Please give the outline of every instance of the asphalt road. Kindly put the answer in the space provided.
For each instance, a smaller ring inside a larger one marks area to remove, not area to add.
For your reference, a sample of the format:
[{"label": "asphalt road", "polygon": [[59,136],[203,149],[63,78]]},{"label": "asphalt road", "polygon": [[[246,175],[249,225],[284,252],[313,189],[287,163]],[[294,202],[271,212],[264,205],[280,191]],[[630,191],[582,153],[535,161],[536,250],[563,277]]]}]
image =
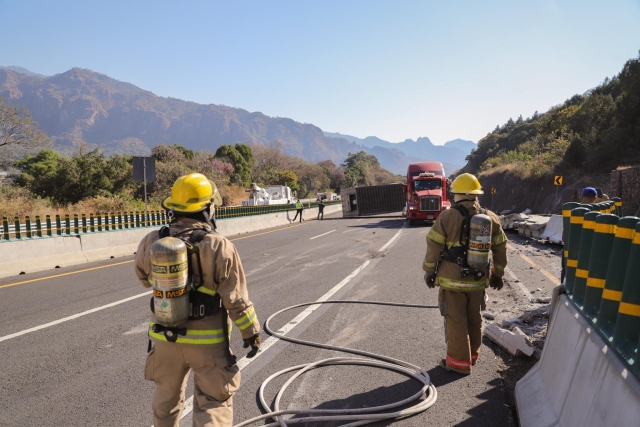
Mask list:
[{"label": "asphalt road", "polygon": [[[142,378],[147,345],[149,291],[141,286],[134,275],[132,258],[122,258],[110,261],[19,276],[0,280],[0,418],[0,426],[54,425],[67,426],[152,426],[151,401],[154,386]],[[437,291],[425,288],[421,267],[428,227],[403,228],[405,222],[393,216],[350,220],[328,215],[324,221],[309,221],[282,228],[231,238],[238,249],[248,278],[249,293],[261,322],[274,312],[291,305],[318,300],[338,284],[343,285],[330,298],[385,301],[437,305]],[[500,359],[492,343],[484,342],[480,361],[470,377],[462,377],[435,366],[445,352],[442,320],[437,310],[359,305],[324,305],[293,326],[288,335],[318,342],[346,346],[387,355],[424,367],[438,391],[438,402],[425,413],[400,421],[375,424],[405,426],[515,426],[512,409],[500,373]],[[392,402],[415,393],[420,384],[399,374],[370,368],[351,366],[319,368],[293,384],[283,399],[282,408],[320,407],[325,408],[362,407]],[[236,423],[260,414],[256,393],[263,379],[280,369],[336,355],[335,352],[278,341],[249,363],[242,359],[242,385],[234,399]],[[542,276],[516,253],[523,247],[513,242],[513,266],[523,285],[535,290]],[[300,309],[282,314],[272,325],[281,328],[304,309]],[[232,349],[241,358],[245,353],[238,331],[233,330]],[[267,389],[267,399],[271,402],[283,377]],[[185,411],[181,426],[191,426],[191,413]],[[551,270],[552,259],[543,266]],[[189,383],[187,398],[193,394]]]}]

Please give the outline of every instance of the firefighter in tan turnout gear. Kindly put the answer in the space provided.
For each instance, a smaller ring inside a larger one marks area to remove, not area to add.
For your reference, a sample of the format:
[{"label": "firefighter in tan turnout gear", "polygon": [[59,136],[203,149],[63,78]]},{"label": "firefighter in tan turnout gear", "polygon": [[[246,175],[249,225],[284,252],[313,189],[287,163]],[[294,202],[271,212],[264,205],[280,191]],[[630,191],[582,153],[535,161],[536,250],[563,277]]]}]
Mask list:
[{"label": "firefighter in tan turnout gear", "polygon": [[[498,218],[494,213],[480,207],[477,196],[484,193],[476,176],[466,173],[457,177],[452,183],[451,191],[454,195],[454,203],[451,208],[442,212],[427,235],[427,251],[423,264],[426,285],[430,288],[440,286],[438,300],[441,314],[444,318],[447,352],[446,357],[440,361],[440,367],[463,374],[470,374],[473,365],[477,362],[481,345],[481,312],[485,304],[485,288],[489,286],[497,290],[503,287],[502,277],[507,264],[506,237]],[[490,268],[489,251],[492,255],[494,265]]]},{"label": "firefighter in tan turnout gear", "polygon": [[145,379],[155,382],[155,391],[152,403],[155,427],[179,426],[184,404],[189,369],[194,372],[193,426],[232,426],[233,418],[232,397],[240,384],[240,372],[229,346],[231,324],[238,328],[243,338],[245,348],[252,347],[247,357],[254,357],[260,347],[259,324],[253,305],[249,299],[244,271],[236,248],[229,240],[215,232],[214,205],[221,205],[221,199],[216,187],[203,174],[193,173],[177,179],[163,205],[172,219],[171,225],[150,233],[140,242],[136,255],[135,271],[143,286],[153,288],[149,334],[149,348],[145,369]]}]

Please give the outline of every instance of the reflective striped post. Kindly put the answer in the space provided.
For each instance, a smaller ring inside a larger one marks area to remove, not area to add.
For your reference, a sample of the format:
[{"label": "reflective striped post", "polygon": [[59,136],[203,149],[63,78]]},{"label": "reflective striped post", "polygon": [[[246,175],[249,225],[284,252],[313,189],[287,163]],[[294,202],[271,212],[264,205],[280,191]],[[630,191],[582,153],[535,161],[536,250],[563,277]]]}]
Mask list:
[{"label": "reflective striped post", "polygon": [[40,238],[41,236],[42,238],[42,224],[41,220],[40,215],[36,215],[36,236]]},{"label": "reflective striped post", "polygon": [[105,231],[109,231],[110,229],[109,213],[107,212],[106,211],[104,216],[105,226]]},{"label": "reflective striped post", "polygon": [[47,235],[48,237],[52,237],[52,228],[51,217],[48,213],[48,215],[46,215],[46,221]]},{"label": "reflective striped post", "polygon": [[620,217],[622,216],[622,202],[621,198],[617,197],[610,198],[612,199],[610,200],[613,201],[615,205],[615,214]]},{"label": "reflective striped post", "polygon": [[3,239],[8,241],[10,238],[9,228],[8,217],[4,216],[3,217]]},{"label": "reflective striped post", "polygon": [[640,223],[636,227],[624,283],[613,340],[613,345],[616,350],[628,364],[637,370],[638,360],[638,355],[637,351],[640,340],[640,285],[638,282],[640,275]]},{"label": "reflective striped post", "polygon": [[579,253],[580,241],[584,219],[584,215],[590,211],[590,209],[585,207],[579,207],[572,210],[571,211],[569,231],[568,250],[568,255],[566,263],[565,280],[565,288],[570,297],[573,292]]},{"label": "reflective striped post", "polygon": [[102,230],[102,215],[99,211],[96,215],[97,215],[97,228],[100,233]]},{"label": "reflective striped post", "polygon": [[95,232],[95,221],[94,214],[92,213],[90,213],[89,224],[90,230],[91,232]]},{"label": "reflective striped post", "polygon": [[62,235],[62,231],[61,218],[59,214],[56,214],[56,235],[60,236]]},{"label": "reflective striped post", "polygon": [[26,215],[28,216],[25,216],[26,228],[26,238],[30,239],[33,237],[32,234],[31,223],[30,216]]},{"label": "reflective striped post", "polygon": [[138,228],[140,227],[140,216],[138,211],[135,211],[135,227]]},{"label": "reflective striped post", "polygon": [[22,239],[21,230],[20,218],[19,216],[15,216],[14,219],[14,228],[15,238],[20,240]]},{"label": "reflective striped post", "polygon": [[594,321],[597,317],[601,301],[609,264],[609,260],[613,244],[618,217],[614,215],[609,214],[605,215],[599,215],[596,220],[591,249],[590,260],[586,285],[583,311],[590,320]]},{"label": "reflective striped post", "polygon": [[79,234],[79,217],[77,213],[74,213],[74,219],[73,217],[74,227],[74,234]]},{"label": "reflective striped post", "polygon": [[122,217],[122,213],[120,212],[117,213],[118,229],[121,230],[123,229]]},{"label": "reflective striped post", "polygon": [[87,221],[86,214],[84,213],[81,214],[82,226],[82,231],[83,233],[87,233]]},{"label": "reflective striped post", "polygon": [[[562,207],[563,223],[563,241],[564,243],[563,258],[562,262],[565,269],[565,277],[566,275],[566,262],[568,255],[568,247],[570,227],[570,222],[571,210],[575,208],[580,207],[580,203],[572,202],[564,203]],[[290,205],[290,210],[294,209],[296,205]]]},{"label": "reflective striped post", "polygon": [[636,217],[624,217],[619,219],[609,261],[609,265],[596,322],[597,327],[607,339],[611,340],[613,336],[618,313],[619,305],[622,295],[629,258],[629,254],[631,247],[636,225],[640,222],[640,218]]},{"label": "reflective striped post", "polygon": [[582,310],[583,306],[591,254],[592,242],[594,232],[596,224],[596,220],[601,214],[597,212],[589,212],[584,215],[584,222],[582,228],[578,253],[578,262],[576,270],[573,291],[573,302]]},{"label": "reflective striped post", "polygon": [[69,235],[71,234],[70,215],[71,214],[65,214],[65,234]]}]

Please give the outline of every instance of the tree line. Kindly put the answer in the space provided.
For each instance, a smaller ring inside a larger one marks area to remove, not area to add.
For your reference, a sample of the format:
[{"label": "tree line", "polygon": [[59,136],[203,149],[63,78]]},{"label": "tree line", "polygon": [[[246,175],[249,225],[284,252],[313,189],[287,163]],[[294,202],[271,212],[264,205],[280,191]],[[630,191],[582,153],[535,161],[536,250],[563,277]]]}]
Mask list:
[{"label": "tree line", "polygon": [[478,148],[467,157],[468,163],[464,170],[475,173],[509,165],[516,166],[521,173],[533,175],[576,172],[607,172],[619,166],[640,163],[640,75],[640,51],[639,56],[626,62],[620,73],[612,78],[607,78],[599,85],[583,94],[574,96],[543,114],[536,113],[525,119],[520,115],[515,121],[511,118],[504,124],[498,126],[478,143]]}]

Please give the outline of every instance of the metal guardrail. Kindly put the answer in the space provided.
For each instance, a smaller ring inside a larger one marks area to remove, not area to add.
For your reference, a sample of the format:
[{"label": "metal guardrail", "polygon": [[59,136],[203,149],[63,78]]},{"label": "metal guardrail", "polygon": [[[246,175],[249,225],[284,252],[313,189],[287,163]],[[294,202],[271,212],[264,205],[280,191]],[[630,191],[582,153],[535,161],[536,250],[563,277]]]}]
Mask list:
[{"label": "metal guardrail", "polygon": [[[30,216],[21,217],[17,216],[10,222],[8,217],[3,216],[0,242],[49,237],[67,236],[91,233],[116,231],[139,228],[160,226],[168,223],[165,210],[154,210],[148,212],[147,218],[144,212],[138,211],[89,214],[69,214],[52,216],[47,214],[43,220],[40,215],[36,215],[33,221]],[[221,207],[216,209],[216,219],[221,220],[296,210],[295,203],[286,205],[240,206]],[[305,208],[317,207],[317,203],[305,203]],[[326,205],[338,204],[340,201],[325,202]]]}]

